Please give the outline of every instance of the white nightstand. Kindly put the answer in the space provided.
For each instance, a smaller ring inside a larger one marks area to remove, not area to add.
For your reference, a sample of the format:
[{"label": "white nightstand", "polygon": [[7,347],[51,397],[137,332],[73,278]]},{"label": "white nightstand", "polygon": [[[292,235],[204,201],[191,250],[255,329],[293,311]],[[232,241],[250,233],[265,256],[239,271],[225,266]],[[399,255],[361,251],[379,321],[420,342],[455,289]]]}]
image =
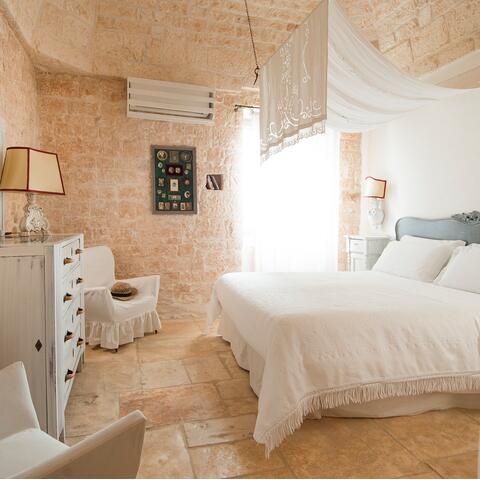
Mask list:
[{"label": "white nightstand", "polygon": [[386,246],[390,241],[389,236],[371,235],[346,235],[346,249],[348,256],[348,271],[357,271],[370,270],[376,262]]}]

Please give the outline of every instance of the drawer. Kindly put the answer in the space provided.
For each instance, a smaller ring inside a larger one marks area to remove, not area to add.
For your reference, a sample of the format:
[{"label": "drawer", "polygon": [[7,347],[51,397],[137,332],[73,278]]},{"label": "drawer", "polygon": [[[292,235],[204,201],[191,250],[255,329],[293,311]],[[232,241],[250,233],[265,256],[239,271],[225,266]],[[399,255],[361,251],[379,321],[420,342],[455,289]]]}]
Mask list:
[{"label": "drawer", "polygon": [[63,315],[62,322],[62,331],[70,330],[71,331],[75,331],[77,325],[83,322],[84,314],[84,309],[81,295],[77,295],[75,299],[72,301],[70,306],[67,310]]},{"label": "drawer", "polygon": [[63,339],[64,351],[64,365],[69,367],[71,358],[74,357],[78,341],[80,340],[81,330],[81,326],[79,322],[74,330],[65,330]]},{"label": "drawer", "polygon": [[83,287],[83,280],[81,276],[81,266],[78,264],[74,270],[69,273],[67,277],[63,279],[62,286],[62,312],[66,312],[80,295]]},{"label": "drawer", "polygon": [[69,272],[77,267],[80,261],[80,256],[82,252],[80,246],[80,239],[76,239],[63,247],[61,251],[61,257],[63,276],[67,275]]},{"label": "drawer", "polygon": [[350,238],[349,241],[348,250],[350,253],[354,253],[365,254],[366,252],[366,241],[363,239],[358,239]]}]

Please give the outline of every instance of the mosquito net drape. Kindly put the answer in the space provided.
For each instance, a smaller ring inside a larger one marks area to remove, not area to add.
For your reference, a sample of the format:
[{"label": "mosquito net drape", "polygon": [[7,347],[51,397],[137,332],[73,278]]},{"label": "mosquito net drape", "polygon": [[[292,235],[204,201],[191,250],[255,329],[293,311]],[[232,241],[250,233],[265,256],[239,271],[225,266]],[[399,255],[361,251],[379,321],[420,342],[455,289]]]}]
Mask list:
[{"label": "mosquito net drape", "polygon": [[430,102],[451,96],[465,91],[440,87],[422,82],[400,71],[358,33],[334,0],[324,0],[300,27],[292,35],[286,44],[279,49],[261,70],[260,84],[261,106],[260,124],[262,160],[300,139],[323,131],[325,120],[328,127],[344,132],[362,132],[376,127]]}]

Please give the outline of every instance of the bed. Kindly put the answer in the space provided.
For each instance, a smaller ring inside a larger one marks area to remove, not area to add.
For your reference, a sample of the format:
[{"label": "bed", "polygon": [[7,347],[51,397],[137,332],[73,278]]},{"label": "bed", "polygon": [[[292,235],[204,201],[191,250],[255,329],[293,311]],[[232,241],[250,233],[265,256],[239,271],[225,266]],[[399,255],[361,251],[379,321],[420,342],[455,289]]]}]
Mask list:
[{"label": "bed", "polygon": [[[238,364],[250,372],[250,384],[259,398],[258,414],[254,434],[255,441],[265,445],[267,453],[280,444],[284,438],[300,426],[306,416],[313,415],[382,417],[415,414],[430,410],[455,407],[480,408],[480,295],[377,272],[333,273],[232,273],[222,276],[215,284],[209,310],[209,320],[220,317],[219,332],[230,344]],[[456,219],[427,220],[405,217],[397,222],[396,231],[398,240],[405,234],[432,239],[461,239],[468,243],[480,243],[480,225],[467,216]]]}]

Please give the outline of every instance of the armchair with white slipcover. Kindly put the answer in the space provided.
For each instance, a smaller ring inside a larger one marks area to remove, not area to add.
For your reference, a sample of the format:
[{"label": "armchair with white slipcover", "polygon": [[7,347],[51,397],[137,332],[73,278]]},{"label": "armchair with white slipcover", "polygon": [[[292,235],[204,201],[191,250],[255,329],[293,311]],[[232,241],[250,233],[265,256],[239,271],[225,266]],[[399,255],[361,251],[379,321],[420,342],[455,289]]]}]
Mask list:
[{"label": "armchair with white slipcover", "polygon": [[139,467],[145,430],[146,420],[140,411],[133,412],[100,431],[74,445],[69,447],[40,430],[38,421],[30,394],[25,370],[22,362],[17,362],[0,370],[0,478],[135,478]]},{"label": "armchair with white slipcover", "polygon": [[119,345],[132,342],[139,337],[143,337],[145,332],[156,332],[162,327],[156,309],[160,283],[160,277],[156,275],[127,279],[123,280],[138,290],[137,295],[127,301],[114,300],[111,295],[110,289],[115,282],[115,265],[112,251],[107,246],[98,246],[84,249],[83,258],[85,289],[85,303],[86,337],[88,343],[93,346],[97,345],[109,349],[118,349]]}]

